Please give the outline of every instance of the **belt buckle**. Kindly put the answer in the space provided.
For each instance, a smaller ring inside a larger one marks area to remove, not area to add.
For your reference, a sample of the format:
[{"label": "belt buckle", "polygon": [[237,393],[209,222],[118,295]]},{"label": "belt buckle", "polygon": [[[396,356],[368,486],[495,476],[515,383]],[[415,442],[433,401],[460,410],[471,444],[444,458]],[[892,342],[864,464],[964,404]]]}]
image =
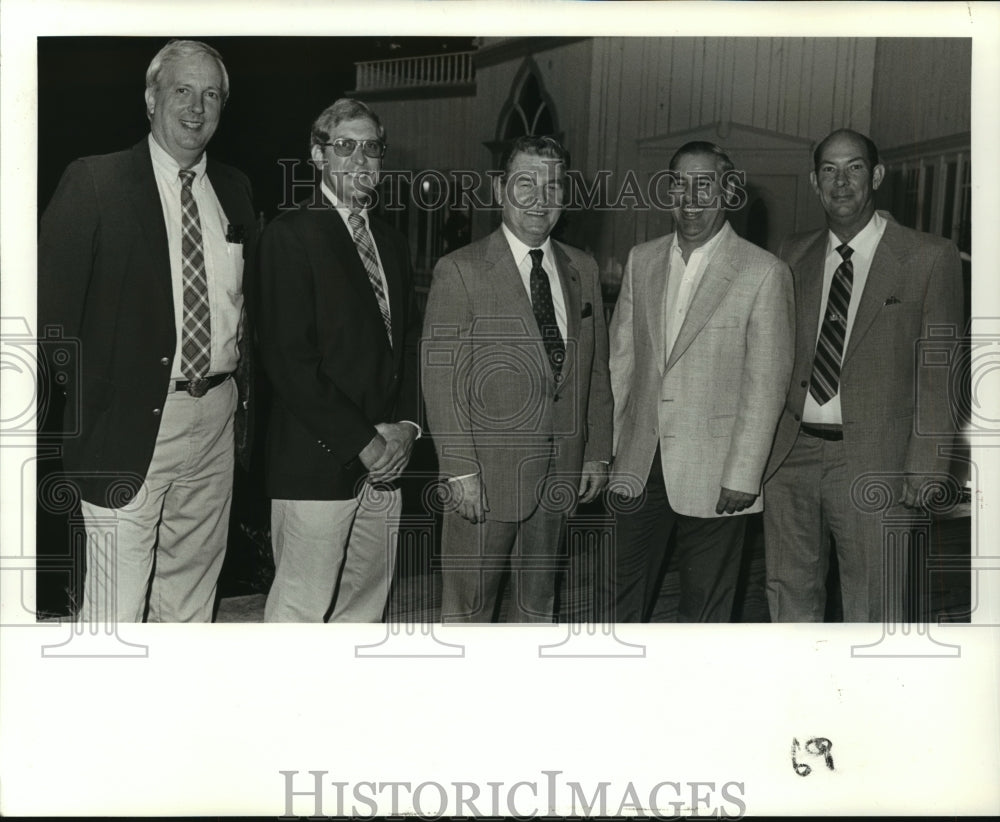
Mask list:
[{"label": "belt buckle", "polygon": [[200,377],[196,379],[189,380],[185,390],[193,397],[199,398],[206,394],[209,387],[209,380],[205,377]]}]

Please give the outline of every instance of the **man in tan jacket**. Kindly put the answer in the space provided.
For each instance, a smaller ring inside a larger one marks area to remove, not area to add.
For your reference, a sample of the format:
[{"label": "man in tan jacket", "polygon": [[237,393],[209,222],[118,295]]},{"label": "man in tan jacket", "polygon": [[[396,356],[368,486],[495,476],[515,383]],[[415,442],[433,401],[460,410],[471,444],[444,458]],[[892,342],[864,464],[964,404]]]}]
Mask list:
[{"label": "man in tan jacket", "polygon": [[649,620],[666,562],[668,541],[674,531],[680,580],[679,621],[728,621],[731,615],[747,515],[761,510],[760,493],[764,470],[791,373],[794,311],[791,275],[785,263],[736,235],[726,220],[727,206],[738,202],[738,177],[728,156],[714,144],[696,141],[682,146],[672,158],[675,233],[641,244],[630,252],[610,330],[610,360],[614,401],[614,485],[619,494],[615,534],[615,580],[606,590],[614,605],[614,619],[621,622]]}]

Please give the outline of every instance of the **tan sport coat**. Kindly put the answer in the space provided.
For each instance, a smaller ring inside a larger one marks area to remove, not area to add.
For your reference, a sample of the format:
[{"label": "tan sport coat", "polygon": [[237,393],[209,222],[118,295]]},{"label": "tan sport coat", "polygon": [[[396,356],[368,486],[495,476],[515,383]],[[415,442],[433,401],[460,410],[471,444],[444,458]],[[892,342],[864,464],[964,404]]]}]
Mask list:
[{"label": "tan sport coat", "polygon": [[[778,258],[737,236],[726,223],[720,242],[704,271],[668,359],[664,351],[664,304],[672,234],[641,244],[631,250],[610,329],[610,363],[615,406],[613,488],[629,496],[637,496],[645,486],[658,443],[661,449],[664,478],[670,504],[675,511],[686,516],[714,517],[721,487],[759,495],[765,466],[792,373],[794,304],[790,270]],[[762,510],[760,497],[744,514]]]}]

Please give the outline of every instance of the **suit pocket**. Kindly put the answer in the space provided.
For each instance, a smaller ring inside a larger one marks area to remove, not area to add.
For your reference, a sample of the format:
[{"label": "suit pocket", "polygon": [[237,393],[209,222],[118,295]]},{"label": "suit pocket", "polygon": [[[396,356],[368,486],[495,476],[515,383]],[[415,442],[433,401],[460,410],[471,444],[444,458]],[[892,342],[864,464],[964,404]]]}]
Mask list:
[{"label": "suit pocket", "polygon": [[723,415],[709,418],[708,425],[710,436],[714,438],[730,436],[733,425],[735,419],[735,415]]}]

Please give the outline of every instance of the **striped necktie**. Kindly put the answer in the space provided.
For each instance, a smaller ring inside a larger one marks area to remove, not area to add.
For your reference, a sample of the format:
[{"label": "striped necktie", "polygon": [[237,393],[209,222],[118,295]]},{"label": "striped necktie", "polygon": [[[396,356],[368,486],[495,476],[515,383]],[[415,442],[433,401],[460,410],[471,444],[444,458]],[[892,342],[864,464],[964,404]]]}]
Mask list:
[{"label": "striped necktie", "polygon": [[846,243],[836,248],[843,259],[835,272],[829,291],[825,313],[816,349],[810,388],[810,393],[819,405],[823,405],[838,393],[841,367],[847,328],[847,320],[853,280],[853,265],[850,259],[854,251]]},{"label": "striped necktie", "polygon": [[360,256],[376,297],[390,346],[392,345],[391,320],[388,301],[383,284],[373,241],[361,213],[351,212],[348,219],[353,232],[353,240]]},{"label": "striped necktie", "polygon": [[208,289],[199,212],[191,188],[196,172],[189,170],[180,170],[179,175],[182,182],[181,197],[183,321],[182,326],[182,374],[192,380],[203,377],[209,372],[211,360],[211,327]]}]

